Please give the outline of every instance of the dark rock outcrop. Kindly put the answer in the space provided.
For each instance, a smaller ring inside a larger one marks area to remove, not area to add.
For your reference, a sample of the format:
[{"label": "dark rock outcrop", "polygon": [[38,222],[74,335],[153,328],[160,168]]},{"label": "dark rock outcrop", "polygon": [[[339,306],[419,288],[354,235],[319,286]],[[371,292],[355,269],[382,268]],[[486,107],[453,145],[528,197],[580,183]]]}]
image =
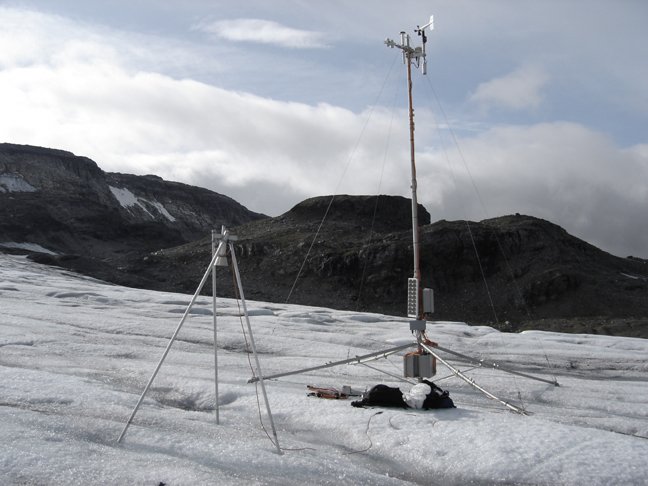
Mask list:
[{"label": "dark rock outcrop", "polygon": [[[422,226],[420,232],[423,285],[434,289],[436,304],[434,319],[486,324],[509,330],[536,328],[594,333],[598,332],[648,337],[648,264],[645,260],[618,258],[568,234],[564,229],[547,221],[527,216],[515,215],[477,222],[440,221]],[[336,196],[332,203],[330,197],[314,198],[299,204],[282,216],[253,222],[236,228],[238,258],[247,298],[405,315],[406,283],[412,272],[412,243],[409,214],[410,200],[397,197]],[[133,267],[137,273],[151,275],[159,287],[193,291],[210,258],[210,242],[204,240],[154,253]],[[231,297],[229,274],[224,268],[220,293]],[[420,208],[421,221],[429,221],[426,210]]]},{"label": "dark rock outcrop", "polygon": [[138,258],[151,251],[178,245],[203,237],[222,224],[237,225],[266,217],[250,211],[229,197],[208,190],[174,182],[165,181],[155,176],[140,176],[104,172],[91,160],[65,151],[0,143],[0,245],[38,245],[52,253],[47,257],[40,256],[53,262],[64,260],[67,266],[77,265],[83,268],[92,268],[94,259],[97,267],[107,265],[102,275],[109,276],[111,267],[118,268],[129,258]]},{"label": "dark rock outcrop", "polygon": [[[91,160],[62,151],[0,143],[0,251],[4,243],[41,245],[32,258],[119,284],[193,293],[211,258],[210,230],[225,224],[239,236],[236,248],[247,298],[266,301],[285,302],[405,315],[407,278],[412,274],[411,200],[390,196],[343,196],[309,198],[282,215],[272,219],[252,212],[224,195],[151,176],[105,173]],[[477,222],[441,221],[430,224],[430,216],[422,206],[418,208],[423,285],[435,290],[436,308],[433,319],[495,325],[504,330],[541,329],[648,337],[648,261],[637,258],[618,258],[572,236],[555,224],[528,216],[507,216]],[[230,271],[221,268],[219,294],[233,296]]]}]

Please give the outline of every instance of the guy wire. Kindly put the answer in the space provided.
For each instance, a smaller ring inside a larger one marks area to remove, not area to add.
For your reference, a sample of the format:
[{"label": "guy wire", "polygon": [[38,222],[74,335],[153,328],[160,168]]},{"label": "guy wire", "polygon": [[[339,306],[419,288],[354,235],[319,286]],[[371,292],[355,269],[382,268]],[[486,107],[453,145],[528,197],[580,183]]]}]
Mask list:
[{"label": "guy wire", "polygon": [[365,132],[374,112],[379,99],[381,98],[384,89],[394,67],[397,56],[395,54],[391,65],[384,79],[378,94],[374,102],[371,106],[369,112],[354,146],[349,155],[345,166],[339,179],[333,194],[328,204],[325,212],[319,224],[315,234],[310,244],[307,252],[304,258],[286,299],[284,303],[288,303],[296,287],[298,281],[308,260],[315,243],[316,242],[324,223],[327,218],[340,186],[345,177],[358,149]]}]

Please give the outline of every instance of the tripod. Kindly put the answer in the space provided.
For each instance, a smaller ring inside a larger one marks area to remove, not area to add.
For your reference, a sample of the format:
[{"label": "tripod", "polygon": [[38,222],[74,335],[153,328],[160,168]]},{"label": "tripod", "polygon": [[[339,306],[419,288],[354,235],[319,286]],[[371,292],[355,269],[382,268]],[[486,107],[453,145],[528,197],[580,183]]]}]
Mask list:
[{"label": "tripod", "polygon": [[[478,367],[486,367],[496,369],[506,373],[549,384],[559,386],[557,379],[550,380],[507,368],[495,362],[474,358],[440,346],[424,338],[425,321],[416,321],[410,321],[410,327],[412,331],[418,331],[416,342],[406,344],[339,361],[331,362],[317,366],[265,376],[265,379],[273,379],[337,366],[345,364],[364,364],[368,361],[384,358],[408,348],[416,346],[424,350],[447,367],[453,375],[461,379],[480,392],[490,398],[497,401],[512,411],[522,415],[527,415],[526,411],[496,396],[478,384],[474,380],[452,365],[445,359],[439,355],[438,350],[451,354],[468,361]],[[260,381],[259,377],[254,376],[248,380],[248,384]],[[417,374],[407,374],[404,376],[422,376]]]},{"label": "tripod", "polygon": [[[264,379],[255,344],[244,294],[233,243],[237,238],[222,225],[221,234],[216,235],[212,232],[212,259],[199,285],[186,309],[165,350],[119,437],[117,443],[121,442],[134,418],[170,350],[172,345],[210,275],[212,275],[213,295],[214,350],[215,376],[215,398],[216,422],[219,423],[218,369],[217,360],[217,325],[216,302],[216,266],[227,266],[227,253],[228,249],[232,262],[232,267],[249,335],[256,368],[253,372],[257,377],[260,384],[274,440],[273,442],[279,454],[282,454],[279,444],[265,386]],[[215,240],[220,242],[215,250]]]}]

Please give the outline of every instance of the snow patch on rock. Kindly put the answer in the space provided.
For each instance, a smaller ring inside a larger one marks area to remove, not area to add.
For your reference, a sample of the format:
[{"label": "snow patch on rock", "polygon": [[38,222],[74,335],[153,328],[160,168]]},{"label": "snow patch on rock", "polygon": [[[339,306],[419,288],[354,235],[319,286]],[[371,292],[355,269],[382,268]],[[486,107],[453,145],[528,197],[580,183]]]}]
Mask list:
[{"label": "snow patch on rock", "polygon": [[56,255],[57,253],[50,250],[40,245],[31,243],[7,242],[1,242],[0,247],[17,249],[21,249],[36,252],[43,253],[51,255]]},{"label": "snow patch on rock", "polygon": [[156,201],[147,201],[148,203],[152,205],[165,217],[171,222],[175,222],[176,218],[171,215],[162,204]]},{"label": "snow patch on rock", "polygon": [[17,192],[36,192],[38,189],[33,186],[26,181],[25,181],[23,177],[18,174],[0,174],[0,193]]},{"label": "snow patch on rock", "polygon": [[110,185],[109,188],[115,198],[117,199],[121,206],[128,209],[134,206],[138,206],[153,219],[155,219],[155,217],[147,208],[145,203],[155,208],[159,213],[170,221],[175,222],[176,218],[171,215],[162,204],[156,201],[150,201],[146,199],[137,197],[129,190],[125,188],[118,188]]}]

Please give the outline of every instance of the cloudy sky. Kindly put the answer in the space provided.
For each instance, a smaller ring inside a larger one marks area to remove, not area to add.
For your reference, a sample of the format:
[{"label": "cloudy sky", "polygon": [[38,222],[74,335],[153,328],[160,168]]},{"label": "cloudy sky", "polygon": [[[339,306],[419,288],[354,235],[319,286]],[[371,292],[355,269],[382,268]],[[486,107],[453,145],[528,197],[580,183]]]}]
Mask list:
[{"label": "cloudy sky", "polygon": [[405,30],[419,43],[412,29],[435,15],[435,30],[428,35],[428,75],[415,74],[414,88],[420,200],[434,219],[481,219],[518,212],[545,218],[613,254],[648,257],[648,2],[641,0],[429,0],[425,1],[207,0],[60,0],[0,1],[0,141],[54,147],[90,157],[105,170],[149,174],[205,187],[233,197],[252,210],[276,216],[309,196],[343,193],[409,195],[409,167],[405,74],[398,50],[385,47],[383,40]]}]

